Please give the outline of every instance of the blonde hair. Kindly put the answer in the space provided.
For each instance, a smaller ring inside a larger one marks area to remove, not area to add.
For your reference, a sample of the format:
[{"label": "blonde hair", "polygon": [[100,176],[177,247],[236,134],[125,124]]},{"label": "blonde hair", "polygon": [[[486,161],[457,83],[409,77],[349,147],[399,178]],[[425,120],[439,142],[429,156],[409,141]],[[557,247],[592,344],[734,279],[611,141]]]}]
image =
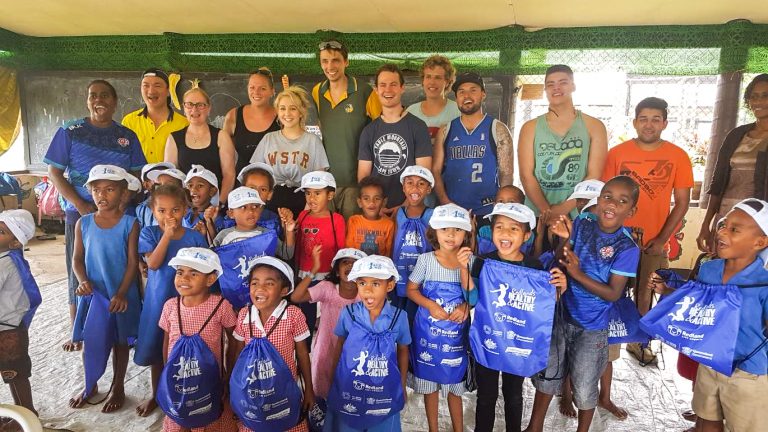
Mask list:
[{"label": "blonde hair", "polygon": [[424,61],[420,70],[420,77],[423,81],[425,69],[429,68],[440,67],[444,69],[445,73],[445,77],[448,82],[447,85],[446,90],[451,88],[451,86],[455,80],[456,70],[449,59],[445,56],[436,54],[429,57]]},{"label": "blonde hair", "polygon": [[208,105],[211,104],[209,95],[199,86],[199,80],[195,79],[196,80],[191,81],[193,87],[186,91],[183,96],[182,101],[186,101],[187,97],[191,94],[196,93],[202,95]]},{"label": "blonde hair", "polygon": [[279,103],[282,98],[287,97],[295,104],[301,116],[300,123],[301,128],[305,129],[308,114],[309,104],[309,98],[306,90],[299,86],[290,86],[276,95],[274,102],[274,108],[279,111]]}]

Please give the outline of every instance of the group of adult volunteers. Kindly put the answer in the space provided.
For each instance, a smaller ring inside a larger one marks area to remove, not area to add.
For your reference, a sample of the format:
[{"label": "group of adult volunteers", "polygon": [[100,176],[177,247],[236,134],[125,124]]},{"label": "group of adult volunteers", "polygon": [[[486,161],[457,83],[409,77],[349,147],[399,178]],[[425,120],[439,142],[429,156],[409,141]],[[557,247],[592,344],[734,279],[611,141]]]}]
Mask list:
[{"label": "group of adult volunteers", "polygon": [[[621,344],[644,366],[656,363],[651,336],[679,350],[678,373],[694,382],[693,410],[683,415],[700,431],[757,431],[765,427],[768,380],[768,175],[768,74],[757,75],[744,90],[744,101],[757,121],[731,130],[721,147],[708,191],[710,203],[697,241],[703,255],[687,281],[667,271],[667,244],[688,211],[694,181],[690,159],[684,150],[661,137],[668,124],[668,104],[660,97],[643,98],[634,109],[635,138],[609,148],[604,123],[574,108],[574,72],[566,65],[551,65],[543,81],[549,111],[521,126],[515,156],[510,128],[484,111],[485,80],[474,71],[457,73],[448,58],[434,54],[420,68],[424,100],[404,108],[405,76],[394,63],[380,66],[371,85],[346,73],[350,54],[342,42],[331,40],[317,46],[324,79],[309,91],[293,85],[278,91],[269,68],[256,69],[247,78],[248,104],[229,110],[221,130],[208,123],[212,100],[198,82],[182,96],[183,115],[173,108],[169,76],[160,69],[149,69],[139,76],[144,107],[115,122],[118,95],[111,83],[99,79],[87,84],[88,117],[70,121],[56,131],[44,160],[53,183],[66,202],[65,237],[72,338],[63,345],[65,351],[82,351],[87,385],[69,403],[79,409],[91,397],[112,350],[115,379],[101,411],[111,413],[125,404],[123,381],[132,345],[136,364],[151,366],[153,395],[135,409],[143,417],[159,406],[167,414],[164,430],[399,430],[406,385],[423,395],[429,430],[437,430],[439,394],[446,395],[453,431],[464,430],[461,394],[477,390],[476,431],[493,431],[501,375],[506,431],[522,431],[523,380],[530,377],[537,391],[527,432],[541,432],[552,396],[559,395],[559,412],[578,419],[578,431],[588,431],[597,406],[623,421],[630,413],[611,402],[612,362],[619,358]],[[37,288],[17,249],[28,240],[25,214],[0,213],[0,259],[17,265],[0,267],[0,283],[18,288],[13,302],[0,306],[0,343],[11,347],[0,359],[4,379],[12,386],[15,402],[34,410],[29,383],[28,328]],[[312,104],[317,111],[322,138],[305,130]],[[100,342],[107,350],[91,349],[98,327],[117,329]],[[103,272],[108,294],[101,301],[91,271]],[[240,252],[257,242],[261,256]],[[517,168],[523,189],[512,185]],[[127,269],[143,269],[145,283],[136,275]],[[102,323],[89,310],[104,310]],[[214,383],[229,380],[228,393]],[[122,260],[110,252],[125,249]]]}]

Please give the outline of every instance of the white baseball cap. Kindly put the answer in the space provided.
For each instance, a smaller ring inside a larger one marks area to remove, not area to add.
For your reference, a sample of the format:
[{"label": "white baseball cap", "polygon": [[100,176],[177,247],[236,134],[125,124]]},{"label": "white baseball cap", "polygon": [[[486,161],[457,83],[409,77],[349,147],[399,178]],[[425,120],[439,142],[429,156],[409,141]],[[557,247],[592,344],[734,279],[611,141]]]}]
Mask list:
[{"label": "white baseball cap", "polygon": [[370,255],[357,260],[354,264],[348,276],[348,280],[353,281],[358,278],[365,277],[369,277],[387,280],[394,277],[397,282],[400,278],[399,274],[392,260],[388,257],[377,255]]},{"label": "white baseball cap", "polygon": [[303,191],[306,189],[322,189],[329,187],[336,188],[336,184],[335,179],[331,173],[326,171],[313,171],[304,175],[301,180],[301,186],[294,191],[297,192]]},{"label": "white baseball cap", "polygon": [[201,165],[192,165],[192,167],[186,175],[184,182],[185,186],[192,179],[196,177],[201,178],[205,180],[217,189],[218,189],[218,181],[214,173]]},{"label": "white baseball cap", "polygon": [[288,291],[288,295],[292,293],[294,289],[294,273],[291,267],[285,262],[277,258],[270,256],[263,256],[258,258],[251,262],[248,270],[248,274],[256,265],[266,265],[274,268],[281,272],[288,280],[290,284],[290,287]]},{"label": "white baseball cap", "polygon": [[765,235],[768,235],[768,202],[755,198],[749,198],[744,200],[743,200],[733,206],[733,209],[739,209],[743,211],[753,218]]},{"label": "white baseball cap", "polygon": [[166,175],[177,179],[184,183],[186,179],[186,174],[182,171],[175,168],[169,168],[167,169],[150,171],[146,176],[147,180],[157,181],[161,175]]},{"label": "white baseball cap", "polygon": [[175,164],[168,162],[160,162],[156,163],[150,163],[143,166],[141,170],[140,177],[142,181],[148,180],[147,174],[152,171],[166,169],[171,169],[175,168]]},{"label": "white baseball cap", "polygon": [[414,166],[409,166],[404,169],[400,176],[400,183],[403,184],[405,177],[412,176],[417,176],[423,178],[429,182],[431,187],[434,187],[435,182],[434,177],[430,170],[424,167],[417,165],[412,165]]},{"label": "white baseball cap", "polygon": [[210,249],[197,247],[181,248],[175,256],[170,260],[168,265],[176,269],[180,266],[186,266],[207,274],[212,272],[216,272],[217,278],[220,277],[223,271],[218,255]]},{"label": "white baseball cap", "polygon": [[131,176],[126,170],[120,167],[112,165],[96,165],[90,169],[88,179],[84,186],[88,187],[93,182],[100,180],[123,181],[129,182],[128,176]]},{"label": "white baseball cap", "polygon": [[435,208],[429,222],[430,227],[435,229],[448,228],[458,228],[467,231],[472,231],[472,226],[470,214],[467,210],[455,204],[446,204]]},{"label": "white baseball cap", "polygon": [[276,181],[275,179],[273,167],[268,164],[261,162],[253,162],[241,169],[237,177],[238,182],[243,184],[245,179],[245,175],[250,171],[256,169],[262,169],[268,173],[272,178],[274,183]]},{"label": "white baseball cap", "polygon": [[29,211],[22,209],[14,209],[1,212],[0,215],[0,222],[4,222],[14,236],[22,245],[26,245],[34,236],[36,227],[33,216]]},{"label": "white baseball cap", "polygon": [[490,219],[495,215],[499,215],[508,217],[518,222],[528,224],[531,230],[536,227],[536,218],[534,212],[525,205],[517,203],[496,203],[491,213],[485,216],[486,219]]},{"label": "white baseball cap", "polygon": [[241,186],[229,192],[227,201],[229,209],[234,209],[242,207],[248,204],[254,204],[263,205],[265,204],[260,197],[257,191],[251,188]]},{"label": "white baseball cap", "polygon": [[573,199],[590,199],[598,197],[604,186],[604,182],[596,179],[589,179],[578,183],[575,187],[573,192],[568,198],[568,200]]},{"label": "white baseball cap", "polygon": [[359,260],[368,256],[365,252],[355,248],[345,248],[338,250],[331,262],[331,267],[334,267],[336,262],[343,259],[350,258],[357,260]]}]

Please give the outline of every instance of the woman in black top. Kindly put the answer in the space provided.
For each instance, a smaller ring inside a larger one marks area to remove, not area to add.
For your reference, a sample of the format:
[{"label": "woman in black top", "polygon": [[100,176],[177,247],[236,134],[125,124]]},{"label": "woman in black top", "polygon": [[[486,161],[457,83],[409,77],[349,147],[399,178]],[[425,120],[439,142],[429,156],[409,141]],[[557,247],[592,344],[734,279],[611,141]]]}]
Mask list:
[{"label": "woman in black top", "polygon": [[219,183],[220,202],[225,202],[228,194],[234,187],[235,175],[235,150],[230,136],[222,130],[208,124],[208,116],[210,112],[210,99],[205,91],[195,86],[184,94],[183,101],[185,114],[189,122],[189,126],[173,133],[169,136],[165,149],[165,161],[173,163],[182,171],[188,172],[193,164],[200,164],[215,174]]},{"label": "woman in black top", "polygon": [[274,84],[272,74],[269,69],[263,67],[251,72],[248,82],[248,96],[251,103],[230,110],[226,115],[222,129],[233,139],[235,149],[237,153],[236,172],[240,172],[249,162],[256,148],[266,134],[281,129],[277,120],[277,114],[271,102],[275,94]]}]

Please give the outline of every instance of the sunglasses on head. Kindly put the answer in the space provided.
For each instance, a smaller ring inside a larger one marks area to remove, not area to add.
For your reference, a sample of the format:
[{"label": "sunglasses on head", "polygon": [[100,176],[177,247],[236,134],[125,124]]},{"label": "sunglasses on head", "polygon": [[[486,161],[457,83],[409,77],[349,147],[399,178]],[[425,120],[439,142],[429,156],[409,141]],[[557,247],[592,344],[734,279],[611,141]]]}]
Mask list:
[{"label": "sunglasses on head", "polygon": [[326,42],[321,42],[319,45],[319,49],[320,51],[328,49],[340,50],[343,49],[343,45],[340,42],[336,41],[324,41]]}]

